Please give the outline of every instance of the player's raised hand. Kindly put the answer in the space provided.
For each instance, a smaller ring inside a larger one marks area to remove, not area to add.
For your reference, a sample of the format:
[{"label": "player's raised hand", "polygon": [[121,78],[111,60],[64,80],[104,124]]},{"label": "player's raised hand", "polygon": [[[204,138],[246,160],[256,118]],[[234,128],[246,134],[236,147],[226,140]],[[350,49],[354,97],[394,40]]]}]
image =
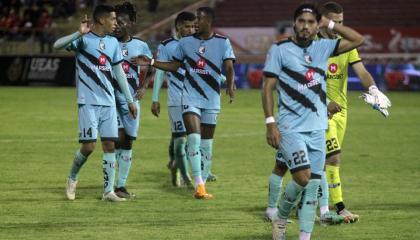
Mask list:
[{"label": "player's raised hand", "polygon": [[342,109],[340,105],[333,101],[330,101],[327,107],[328,118],[332,118],[334,114],[340,112]]},{"label": "player's raised hand", "polygon": [[160,103],[158,102],[152,102],[151,109],[151,111],[154,116],[159,117],[160,111]]},{"label": "player's raised hand", "polygon": [[278,150],[281,139],[281,135],[277,127],[275,121],[274,123],[270,123],[266,124],[267,131],[266,132],[266,139],[268,144],[274,148]]},{"label": "player's raised hand", "polygon": [[80,34],[82,34],[82,35],[87,33],[91,31],[92,24],[90,23],[90,19],[88,18],[86,14],[85,14],[84,18],[81,22],[79,29]]},{"label": "player's raised hand", "polygon": [[330,19],[324,16],[322,16],[319,22],[319,28],[324,28],[328,27],[328,25],[330,21]]},{"label": "player's raised hand", "polygon": [[148,57],[144,55],[140,55],[136,57],[133,57],[130,59],[131,63],[135,64],[136,65],[145,66],[149,66],[151,63],[151,59]]},{"label": "player's raised hand", "polygon": [[129,102],[128,106],[130,113],[131,117],[134,119],[135,119],[137,115],[137,110],[138,112],[136,105],[135,106],[134,102],[130,103]]},{"label": "player's raised hand", "polygon": [[231,84],[231,85],[227,87],[226,92],[227,95],[229,95],[229,103],[232,103],[234,99],[235,95],[236,88],[236,84],[235,83]]}]

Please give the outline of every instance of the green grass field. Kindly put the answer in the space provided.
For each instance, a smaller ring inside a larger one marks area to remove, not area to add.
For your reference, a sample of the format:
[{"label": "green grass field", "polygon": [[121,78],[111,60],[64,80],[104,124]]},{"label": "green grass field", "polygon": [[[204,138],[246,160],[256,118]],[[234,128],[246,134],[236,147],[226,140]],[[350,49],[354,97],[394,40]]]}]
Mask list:
[{"label": "green grass field", "polygon": [[[141,136],[135,143],[133,166],[128,182],[128,188],[139,196],[136,200],[123,203],[109,203],[101,201],[102,173],[100,145],[81,171],[76,201],[70,202],[65,199],[64,190],[66,179],[75,150],[79,147],[77,140],[77,114],[75,90],[70,88],[2,88],[0,90],[0,239],[185,239],[220,239],[239,240],[271,239],[271,225],[262,220],[266,202],[268,180],[274,161],[274,151],[265,142],[265,129],[259,91],[238,91],[235,104],[224,104],[216,132],[213,171],[219,178],[217,182],[208,183],[208,190],[216,196],[214,201],[193,200],[191,191],[183,188],[173,188],[170,184],[169,173],[165,166],[167,162],[167,147],[169,139],[169,125],[165,106],[161,118],[156,119],[150,112],[150,91],[142,103]],[[350,105],[347,135],[345,140],[341,174],[345,199],[349,208],[361,216],[359,223],[327,227],[316,225],[312,239],[366,240],[379,239],[420,239],[420,158],[417,151],[420,146],[420,93],[388,93],[393,105],[390,118],[385,119],[357,98],[358,93],[353,92],[348,95]],[[296,222],[288,226],[288,239],[297,239],[299,226]]]}]

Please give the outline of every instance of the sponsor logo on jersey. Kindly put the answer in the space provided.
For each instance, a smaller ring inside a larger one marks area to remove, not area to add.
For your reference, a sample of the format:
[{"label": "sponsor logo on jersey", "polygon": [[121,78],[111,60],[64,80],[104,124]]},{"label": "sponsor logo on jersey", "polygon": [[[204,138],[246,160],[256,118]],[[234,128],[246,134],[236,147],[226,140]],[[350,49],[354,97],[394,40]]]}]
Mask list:
[{"label": "sponsor logo on jersey", "polygon": [[308,69],[308,70],[305,74],[305,76],[308,82],[312,81],[315,74],[315,71],[312,69]]},{"label": "sponsor logo on jersey", "polygon": [[122,65],[124,72],[127,73],[129,72],[130,66],[127,62],[123,62]]},{"label": "sponsor logo on jersey", "polygon": [[328,67],[329,72],[333,73],[333,74],[337,72],[338,70],[338,65],[334,63],[331,63]]},{"label": "sponsor logo on jersey", "polygon": [[99,55],[98,61],[100,65],[104,66],[106,64],[107,60],[106,56],[105,55],[101,55],[100,57]]},{"label": "sponsor logo on jersey", "polygon": [[196,64],[198,68],[203,69],[204,69],[204,68],[206,64],[205,60],[200,58],[200,59],[197,60]]},{"label": "sponsor logo on jersey", "polygon": [[305,74],[305,78],[307,79],[308,83],[304,84],[298,84],[298,89],[299,91],[303,91],[308,88],[310,88],[316,85],[320,84],[320,81],[316,79],[314,79],[315,74],[315,70],[313,69],[308,69],[308,70]]}]

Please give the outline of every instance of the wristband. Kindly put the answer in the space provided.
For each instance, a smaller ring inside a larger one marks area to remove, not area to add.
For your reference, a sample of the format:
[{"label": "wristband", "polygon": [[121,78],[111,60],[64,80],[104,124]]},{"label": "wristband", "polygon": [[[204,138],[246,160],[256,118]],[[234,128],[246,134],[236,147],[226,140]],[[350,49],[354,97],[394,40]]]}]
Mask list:
[{"label": "wristband", "polygon": [[272,116],[268,117],[267,117],[265,121],[266,124],[275,123],[275,118]]},{"label": "wristband", "polygon": [[153,66],[155,62],[155,60],[156,59],[152,58],[150,64],[150,66]]},{"label": "wristband", "polygon": [[333,30],[334,26],[335,26],[335,22],[331,20],[330,20],[328,25],[328,29]]}]

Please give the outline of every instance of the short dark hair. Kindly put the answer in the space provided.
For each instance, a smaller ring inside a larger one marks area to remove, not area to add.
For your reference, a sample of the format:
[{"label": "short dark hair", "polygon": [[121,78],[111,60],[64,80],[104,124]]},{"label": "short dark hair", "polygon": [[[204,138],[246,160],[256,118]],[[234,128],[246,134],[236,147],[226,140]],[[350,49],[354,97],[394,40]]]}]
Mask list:
[{"label": "short dark hair", "polygon": [[196,10],[198,12],[202,12],[206,14],[206,16],[209,16],[210,17],[212,22],[214,21],[215,17],[215,12],[212,8],[208,7],[201,7]]},{"label": "short dark hair", "polygon": [[131,22],[136,22],[137,12],[134,6],[134,5],[129,2],[123,2],[125,3],[121,4],[115,6],[115,10],[117,14],[126,14],[128,15]]},{"label": "short dark hair", "polygon": [[295,10],[294,15],[294,21],[302,14],[306,12],[312,13],[315,17],[318,22],[320,21],[321,17],[321,15],[320,15],[316,5],[315,3],[303,3]]},{"label": "short dark hair", "polygon": [[93,15],[94,22],[99,23],[100,21],[98,20],[106,15],[110,14],[111,12],[115,12],[115,8],[109,5],[97,5],[94,10]]},{"label": "short dark hair", "polygon": [[179,24],[184,22],[185,21],[194,21],[196,18],[194,14],[193,13],[184,11],[184,12],[179,13],[176,18],[175,21],[175,27]]},{"label": "short dark hair", "polygon": [[332,2],[327,2],[324,4],[323,5],[321,11],[322,15],[324,15],[324,16],[330,13],[334,13],[338,14],[343,13],[343,8],[339,3],[331,1]]}]

